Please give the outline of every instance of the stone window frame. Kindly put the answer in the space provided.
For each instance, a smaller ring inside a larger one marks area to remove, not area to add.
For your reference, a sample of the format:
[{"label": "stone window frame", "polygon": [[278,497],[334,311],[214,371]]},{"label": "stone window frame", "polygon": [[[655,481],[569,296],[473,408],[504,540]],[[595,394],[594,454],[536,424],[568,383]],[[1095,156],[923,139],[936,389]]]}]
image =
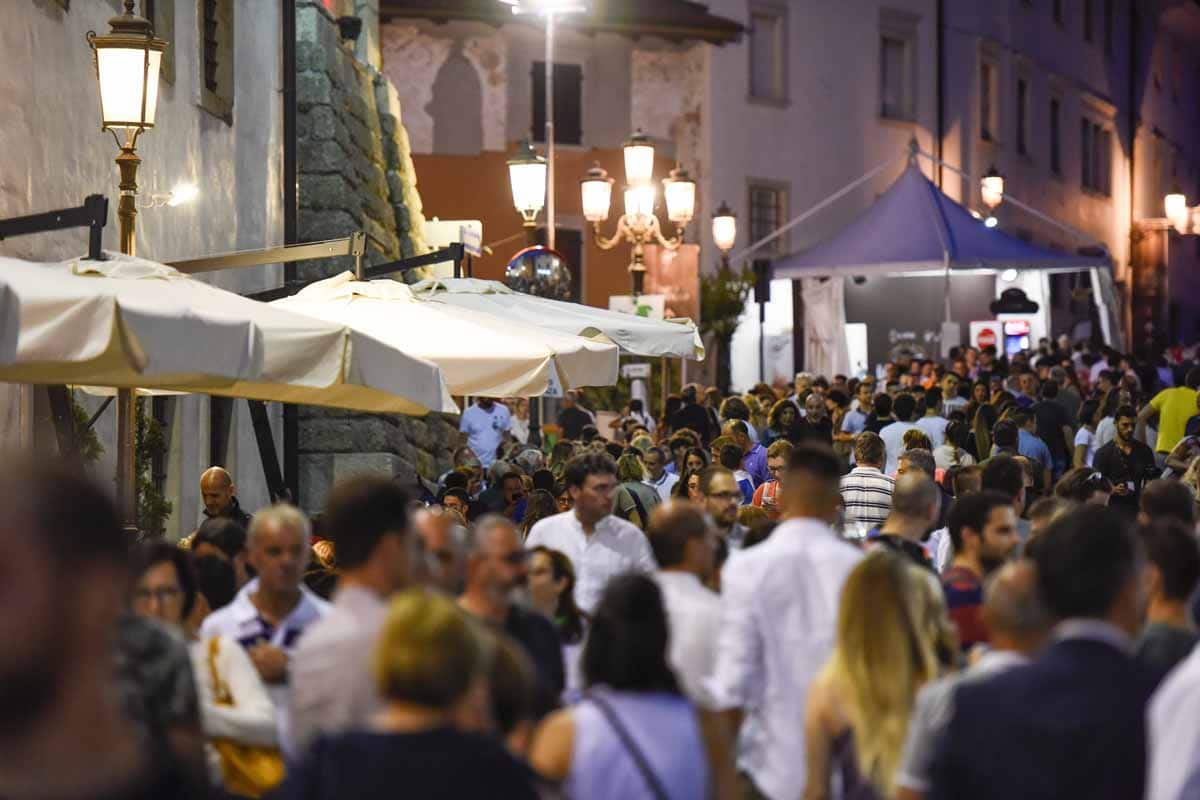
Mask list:
[{"label": "stone window frame", "polygon": [[[976,107],[978,136],[980,140],[999,147],[1002,143],[1003,119],[1003,93],[1000,89],[1004,83],[1002,54],[993,42],[983,41],[979,45],[978,64],[976,73],[978,101]],[[988,75],[987,93],[985,97],[985,74]]]},{"label": "stone window frame", "polygon": [[[788,221],[791,182],[749,177],[746,181],[746,201],[748,232],[752,243],[773,232]],[[776,194],[776,225],[769,231],[757,230],[755,210],[758,206],[754,201],[755,191],[768,191]],[[788,253],[789,234],[785,234],[765,246],[765,253],[776,255],[784,255]]]},{"label": "stone window frame", "polygon": [[771,68],[774,73],[774,80],[769,92],[756,93],[754,81],[755,50],[753,32],[749,31],[747,37],[747,97],[749,102],[782,107],[790,104],[789,69],[789,50],[790,30],[788,9],[786,5],[764,2],[754,2],[750,5],[748,17],[752,29],[756,18],[771,20],[774,30],[775,38],[771,45]]},{"label": "stone window frame", "polygon": [[[878,91],[878,114],[880,119],[904,122],[915,122],[917,118],[918,102],[918,29],[921,16],[900,9],[880,8],[877,56],[879,60],[877,74],[879,82]],[[903,46],[903,61],[901,71],[903,96],[898,113],[888,113],[884,103],[884,67],[883,52],[886,39],[898,42]]]},{"label": "stone window frame", "polygon": [[[232,125],[233,119],[235,77],[235,18],[236,0],[196,0],[197,55],[198,59],[197,82],[197,105],[227,124]],[[208,48],[206,22],[210,15],[215,15],[216,23],[214,86],[209,87],[207,78]]]},{"label": "stone window frame", "polygon": [[[1103,99],[1085,93],[1080,99],[1080,188],[1087,194],[1106,199],[1111,199],[1113,170],[1112,163],[1116,108]],[[1083,171],[1083,161],[1086,157],[1089,167],[1087,171]],[[1085,138],[1083,131],[1085,126],[1089,133]]]},{"label": "stone window frame", "polygon": [[[1034,144],[1035,84],[1033,77],[1035,71],[1029,60],[1019,59],[1015,63],[1015,77],[1012,86],[1013,98],[1014,152],[1029,163],[1034,163]],[[1023,83],[1025,88],[1024,97],[1022,97],[1018,87]]]}]

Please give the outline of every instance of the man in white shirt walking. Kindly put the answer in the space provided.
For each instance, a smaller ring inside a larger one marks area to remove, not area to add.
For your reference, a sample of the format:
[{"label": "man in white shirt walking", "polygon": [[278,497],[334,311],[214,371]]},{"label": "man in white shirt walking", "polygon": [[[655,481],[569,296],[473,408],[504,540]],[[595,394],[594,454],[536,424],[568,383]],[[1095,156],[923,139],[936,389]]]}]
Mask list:
[{"label": "man in white shirt walking", "polygon": [[491,398],[481,397],[471,406],[464,411],[460,420],[460,432],[466,436],[467,443],[485,470],[496,460],[498,450],[511,426],[511,415],[507,407]]},{"label": "man in white shirt walking", "polygon": [[604,453],[588,453],[570,459],[564,471],[563,480],[574,504],[571,510],[542,520],[533,526],[525,543],[526,549],[542,546],[563,552],[571,561],[576,573],[575,600],[580,609],[590,613],[598,602],[606,584],[615,575],[632,570],[652,573],[658,568],[646,536],[634,525],[612,514],[617,489],[616,464]]},{"label": "man in white shirt walking", "polygon": [[704,586],[714,570],[715,533],[704,512],[687,501],[674,501],[656,509],[651,516],[647,535],[661,568],[655,577],[662,592],[670,629],[669,662],[680,679],[686,693],[695,703],[707,707],[711,705],[705,684],[715,669],[717,640],[721,621],[721,603],[719,595]]},{"label": "man in white shirt walking", "polygon": [[311,527],[306,517],[293,506],[275,505],[256,513],[252,518],[247,537],[248,563],[256,569],[257,577],[245,586],[229,605],[209,615],[201,625],[200,638],[206,640],[215,636],[227,636],[235,640],[246,650],[267,687],[276,711],[282,741],[288,728],[289,688],[289,662],[300,638],[307,628],[329,612],[331,606],[303,585],[303,574],[309,560]]},{"label": "man in white shirt walking", "polygon": [[896,472],[898,465],[898,459],[904,448],[903,439],[905,433],[910,430],[919,428],[912,420],[916,407],[916,401],[911,394],[899,394],[893,402],[893,414],[896,421],[882,428],[879,434],[884,443],[886,460],[883,471],[890,475]]},{"label": "man in white shirt walking", "polygon": [[644,455],[642,460],[647,474],[644,483],[654,488],[658,493],[663,503],[668,502],[671,498],[671,492],[679,480],[679,476],[665,470],[669,460],[660,447],[651,447]]},{"label": "man in white shirt walking", "polygon": [[862,557],[860,551],[839,539],[830,527],[840,507],[840,461],[830,448],[805,444],[792,452],[783,482],[783,521],[766,541],[727,561],[722,574],[722,617],[716,671],[708,685],[716,709],[724,711],[735,734],[744,719],[758,731],[749,741],[738,764],[749,784],[745,796],[787,800],[801,796],[805,786],[803,715],[796,711],[805,705],[808,688],[833,649],[839,593],[850,571]]}]

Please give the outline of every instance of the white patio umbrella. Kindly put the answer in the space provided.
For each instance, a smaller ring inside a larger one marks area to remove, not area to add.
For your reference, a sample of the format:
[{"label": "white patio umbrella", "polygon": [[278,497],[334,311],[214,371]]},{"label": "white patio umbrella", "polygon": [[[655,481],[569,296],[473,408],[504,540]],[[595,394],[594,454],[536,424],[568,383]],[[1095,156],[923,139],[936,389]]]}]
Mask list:
[{"label": "white patio umbrella", "polygon": [[553,369],[566,387],[610,385],[617,381],[619,349],[611,343],[595,341],[531,323],[525,319],[499,316],[446,303],[417,300],[409,286],[390,279],[358,281],[348,272],[307,286],[296,295],[272,302],[273,306],[351,326],[438,365],[452,394],[501,397],[542,395],[547,389]]},{"label": "white patio umbrella", "polygon": [[172,392],[191,392],[261,400],[312,404],[367,411],[422,414],[430,410],[457,412],[436,366],[346,326],[288,312],[188,277],[167,266],[127,256],[113,255],[103,261],[77,260],[55,264],[41,264],[0,257],[0,304],[5,293],[15,298],[19,325],[0,324],[0,381],[81,385]]},{"label": "white patio umbrella", "polygon": [[413,286],[414,293],[421,299],[436,300],[447,305],[484,312],[589,338],[610,341],[618,345],[623,353],[645,356],[670,356],[699,360],[704,358],[704,347],[697,329],[691,320],[655,320],[580,304],[543,298],[514,291],[500,282],[475,279],[437,279],[423,281]]}]

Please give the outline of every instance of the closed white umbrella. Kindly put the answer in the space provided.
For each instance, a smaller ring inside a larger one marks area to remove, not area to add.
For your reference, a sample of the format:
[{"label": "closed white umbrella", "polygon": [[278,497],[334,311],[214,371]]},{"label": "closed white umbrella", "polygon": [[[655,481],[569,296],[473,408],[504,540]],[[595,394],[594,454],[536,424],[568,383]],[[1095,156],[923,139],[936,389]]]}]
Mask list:
[{"label": "closed white umbrella", "polygon": [[348,325],[439,366],[452,394],[501,397],[541,395],[547,390],[553,369],[567,387],[610,385],[616,382],[620,356],[616,346],[542,327],[512,316],[498,316],[445,303],[417,300],[408,286],[393,280],[358,281],[349,272],[309,285],[294,296],[272,302],[272,306]]},{"label": "closed white umbrella", "polygon": [[68,384],[176,392],[189,392],[394,413],[422,414],[430,410],[457,411],[436,367],[347,326],[295,314],[192,279],[165,265],[117,254],[105,261],[76,260],[58,264],[40,264],[0,258],[0,302],[5,291],[15,297],[19,325],[0,325],[0,381]]},{"label": "closed white umbrella", "polygon": [[448,305],[494,314],[499,316],[590,338],[606,340],[617,344],[624,353],[645,356],[670,356],[699,360],[704,358],[704,347],[697,329],[691,320],[655,320],[580,304],[548,299],[513,291],[500,282],[475,279],[434,279],[414,284],[413,291],[419,298],[439,301]]}]

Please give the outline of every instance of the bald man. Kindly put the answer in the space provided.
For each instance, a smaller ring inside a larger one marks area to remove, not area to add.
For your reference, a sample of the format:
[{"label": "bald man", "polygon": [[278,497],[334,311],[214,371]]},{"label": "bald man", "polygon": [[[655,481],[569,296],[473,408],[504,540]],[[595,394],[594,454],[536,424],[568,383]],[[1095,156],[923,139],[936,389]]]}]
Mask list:
[{"label": "bald man", "polygon": [[207,518],[227,517],[238,522],[247,529],[250,522],[250,515],[241,509],[236,496],[236,487],[230,474],[222,467],[212,466],[203,473],[200,480],[200,491],[205,508],[203,515]]},{"label": "bald man", "polygon": [[930,771],[937,742],[953,714],[953,694],[960,685],[989,678],[1004,670],[1029,663],[1048,639],[1053,622],[1038,599],[1035,566],[1031,560],[1024,559],[1006,564],[994,573],[985,590],[983,616],[991,635],[990,648],[967,670],[930,683],[920,690],[910,720],[909,732],[896,780],[898,800],[922,800],[930,788]]}]

